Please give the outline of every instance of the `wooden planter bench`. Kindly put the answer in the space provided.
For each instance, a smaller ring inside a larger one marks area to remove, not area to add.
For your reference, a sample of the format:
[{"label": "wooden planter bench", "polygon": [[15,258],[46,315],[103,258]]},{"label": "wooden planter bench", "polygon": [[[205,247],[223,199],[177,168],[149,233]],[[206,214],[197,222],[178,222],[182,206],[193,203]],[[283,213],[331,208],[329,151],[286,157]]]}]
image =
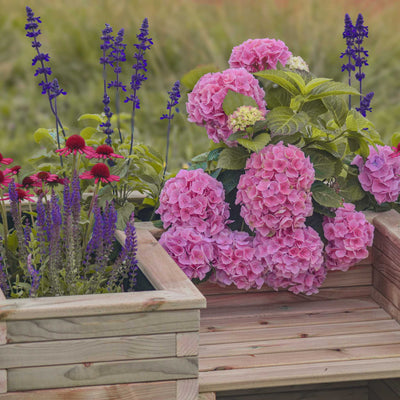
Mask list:
[{"label": "wooden planter bench", "polygon": [[[206,283],[199,286],[207,301],[207,308],[201,311],[200,344],[200,399],[205,400],[219,399],[234,400],[300,399],[299,394],[312,391],[323,393],[334,392],[336,397],[325,395],[311,397],[318,399],[368,399],[379,400],[400,399],[400,381],[389,381],[385,379],[400,377],[400,274],[400,214],[394,211],[369,216],[375,226],[375,238],[370,257],[347,272],[330,272],[319,294],[311,296],[295,295],[288,292],[276,292],[269,290],[246,292],[229,288],[222,288]],[[379,397],[381,390],[390,392],[392,397]]]}]

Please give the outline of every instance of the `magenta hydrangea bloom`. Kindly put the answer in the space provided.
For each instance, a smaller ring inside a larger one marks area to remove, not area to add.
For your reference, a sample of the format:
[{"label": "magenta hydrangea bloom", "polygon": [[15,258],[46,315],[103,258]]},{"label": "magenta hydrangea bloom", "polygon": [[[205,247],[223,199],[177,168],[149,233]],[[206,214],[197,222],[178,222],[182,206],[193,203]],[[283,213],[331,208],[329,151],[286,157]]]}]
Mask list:
[{"label": "magenta hydrangea bloom", "polygon": [[247,290],[251,288],[255,288],[259,289],[264,283],[264,267],[262,263],[255,258],[255,250],[253,246],[253,238],[247,232],[241,231],[232,231],[226,228],[213,238],[215,250],[215,260],[213,264],[215,272],[211,280],[223,286],[229,285],[233,283],[237,288]]},{"label": "magenta hydrangea bloom", "polygon": [[400,192],[400,158],[392,156],[395,154],[391,147],[376,145],[376,149],[371,145],[369,145],[370,152],[365,162],[359,154],[353,159],[352,164],[357,166],[359,170],[359,174],[358,178],[363,189],[371,193],[379,204],[386,202],[393,202],[398,199]]},{"label": "magenta hydrangea bloom", "polygon": [[233,48],[229,61],[230,68],[238,68],[242,67],[251,73],[257,72],[267,69],[276,69],[278,61],[284,66],[292,54],[288,49],[288,48],[283,41],[274,39],[265,38],[263,39],[249,39],[241,44]]},{"label": "magenta hydrangea bloom", "polygon": [[206,274],[210,271],[212,262],[214,258],[214,250],[213,241],[208,237],[198,232],[197,230],[190,227],[174,226],[163,233],[159,241],[159,242],[178,265],[190,279],[197,278],[201,280],[205,278]]},{"label": "magenta hydrangea bloom", "polygon": [[194,170],[180,170],[176,177],[169,179],[166,183],[160,195],[160,205],[157,211],[161,218],[165,229],[172,225],[187,226],[196,229],[199,233],[203,233],[209,236],[214,235],[223,230],[228,222],[229,212],[229,205],[225,200],[225,192],[222,183],[217,180],[206,173],[201,169]]},{"label": "magenta hydrangea bloom", "polygon": [[367,247],[372,245],[374,230],[374,226],[367,221],[363,213],[355,211],[355,204],[348,203],[344,203],[342,208],[336,209],[336,216],[332,218],[324,217],[323,226],[324,234],[329,243],[325,246],[326,258],[326,264],[329,270],[339,270],[346,271],[354,264],[368,256],[368,252]]},{"label": "magenta hydrangea bloom", "polygon": [[216,143],[223,141],[230,146],[236,145],[234,141],[227,141],[228,137],[232,134],[232,130],[228,127],[228,117],[225,113],[222,106],[225,98],[229,90],[251,97],[255,100],[259,108],[263,113],[263,117],[266,112],[265,92],[259,85],[257,79],[243,68],[236,69],[228,69],[222,72],[210,73],[206,74],[199,79],[191,93],[188,94],[188,101],[186,105],[187,111],[189,116],[188,120],[206,128],[208,136]]},{"label": "magenta hydrangea bloom", "polygon": [[245,173],[240,177],[236,199],[236,204],[242,204],[241,215],[249,227],[264,236],[281,229],[294,228],[303,226],[306,217],[312,215],[313,209],[310,189],[315,177],[315,172],[310,161],[299,148],[293,145],[286,146],[281,142],[275,145],[271,144],[262,149],[259,153],[253,153],[247,161]]},{"label": "magenta hydrangea bloom", "polygon": [[300,228],[279,230],[273,237],[267,237],[257,234],[254,240],[255,254],[256,258],[266,265],[267,271],[265,278],[265,283],[276,290],[280,288],[285,288],[297,294],[304,293],[308,295],[316,293],[324,280],[326,276],[326,271],[323,265],[324,260],[323,255],[323,243],[316,231],[310,227],[304,227]]}]

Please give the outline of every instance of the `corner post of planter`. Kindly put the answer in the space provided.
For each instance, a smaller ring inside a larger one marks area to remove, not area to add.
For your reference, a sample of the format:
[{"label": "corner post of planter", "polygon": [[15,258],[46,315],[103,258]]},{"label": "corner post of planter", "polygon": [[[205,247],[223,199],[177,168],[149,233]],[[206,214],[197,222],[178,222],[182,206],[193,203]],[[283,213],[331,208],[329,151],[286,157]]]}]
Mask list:
[{"label": "corner post of planter", "polygon": [[[0,394],[2,393],[6,393],[7,391],[7,370],[5,369],[0,369]],[[6,338],[7,334],[6,329],[6,322],[0,320],[0,346],[6,344]],[[2,291],[0,289],[0,303],[5,300],[5,297]]]},{"label": "corner post of planter", "polygon": [[373,299],[395,319],[400,323],[400,214],[394,210],[373,214],[372,222],[375,227],[373,250],[373,272],[372,295]]}]

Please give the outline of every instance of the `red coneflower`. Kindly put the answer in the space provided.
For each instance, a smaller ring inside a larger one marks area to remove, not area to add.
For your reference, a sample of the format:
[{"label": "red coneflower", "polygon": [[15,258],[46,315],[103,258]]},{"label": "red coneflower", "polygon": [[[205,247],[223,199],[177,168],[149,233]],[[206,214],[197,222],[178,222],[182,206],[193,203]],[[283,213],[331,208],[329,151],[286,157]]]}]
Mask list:
[{"label": "red coneflower", "polygon": [[7,188],[12,179],[9,175],[11,173],[9,169],[6,169],[3,171],[0,170],[0,188]]},{"label": "red coneflower", "polygon": [[60,149],[56,150],[56,152],[66,156],[72,153],[73,153],[75,156],[77,152],[81,154],[85,154],[90,156],[94,151],[95,150],[91,147],[86,145],[84,138],[79,135],[71,135],[66,141],[66,146],[62,149]]},{"label": "red coneflower", "polygon": [[96,185],[99,181],[99,180],[103,183],[107,183],[120,180],[120,177],[115,175],[111,175],[109,169],[107,165],[103,163],[97,163],[92,167],[90,171],[86,171],[82,174],[80,176],[81,179],[95,179],[95,181]]},{"label": "red coneflower", "polygon": [[8,165],[12,163],[13,161],[13,159],[11,158],[4,158],[2,154],[0,152],[0,164]]},{"label": "red coneflower", "polygon": [[11,168],[10,169],[11,173],[14,175],[18,175],[21,169],[21,166],[17,165]]},{"label": "red coneflower", "polygon": [[98,146],[91,156],[87,155],[86,157],[90,158],[103,159],[111,159],[112,157],[117,158],[125,158],[121,155],[116,154],[111,146],[104,144]]},{"label": "red coneflower", "polygon": [[49,173],[50,172],[45,171],[41,171],[31,176],[32,179],[38,182],[39,181],[46,183],[54,183],[59,179],[58,175]]},{"label": "red coneflower", "polygon": [[35,187],[41,187],[41,183],[36,179],[30,176],[26,176],[28,177],[23,178],[21,186],[26,188]]},{"label": "red coneflower", "polygon": [[[15,189],[18,196],[18,201],[21,202],[25,200],[32,202],[35,202],[35,199],[33,199],[34,195],[32,194],[28,191],[26,191],[20,188],[17,188]],[[5,193],[4,198],[0,199],[3,200],[10,200],[10,198],[9,193]]]}]

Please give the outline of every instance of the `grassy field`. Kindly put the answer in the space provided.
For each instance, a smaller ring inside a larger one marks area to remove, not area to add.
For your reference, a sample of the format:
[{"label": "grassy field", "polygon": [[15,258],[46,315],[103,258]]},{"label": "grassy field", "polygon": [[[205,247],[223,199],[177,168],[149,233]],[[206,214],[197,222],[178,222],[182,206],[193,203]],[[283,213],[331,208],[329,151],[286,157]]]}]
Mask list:
[{"label": "grassy field", "polygon": [[[128,54],[130,58],[124,70],[125,83],[130,81],[133,45],[143,18],[148,17],[154,45],[148,54],[148,79],[139,93],[143,107],[137,113],[137,138],[164,153],[166,122],[158,120],[165,109],[168,91],[176,80],[181,78],[188,70],[203,64],[215,64],[219,70],[227,69],[231,48],[250,38],[270,37],[283,40],[294,54],[302,56],[316,75],[346,82],[346,77],[341,71],[342,60],[338,57],[345,47],[342,37],[344,13],[349,13],[354,21],[360,11],[363,15],[371,33],[364,45],[370,51],[369,65],[366,69],[365,92],[374,91],[373,113],[368,115],[386,140],[396,131],[400,131],[400,30],[395,17],[400,14],[400,3],[395,0],[338,0],[334,1],[310,0],[218,0],[70,0],[66,2],[59,0],[0,0],[0,91],[0,151],[4,156],[13,157],[21,163],[27,159],[34,145],[33,133],[38,127],[53,127],[45,96],[41,95],[31,62],[34,54],[24,30],[26,5],[32,7],[36,15],[41,17],[43,51],[50,54],[53,73],[68,94],[58,102],[62,123],[69,127],[70,134],[79,132],[77,118],[83,113],[100,113],[102,109],[102,76],[100,63],[100,35],[105,23],[109,23],[116,33],[120,28],[125,28]],[[171,168],[178,168],[195,154],[207,148],[208,140],[204,130],[186,121],[184,103],[175,121],[172,133]]]}]

